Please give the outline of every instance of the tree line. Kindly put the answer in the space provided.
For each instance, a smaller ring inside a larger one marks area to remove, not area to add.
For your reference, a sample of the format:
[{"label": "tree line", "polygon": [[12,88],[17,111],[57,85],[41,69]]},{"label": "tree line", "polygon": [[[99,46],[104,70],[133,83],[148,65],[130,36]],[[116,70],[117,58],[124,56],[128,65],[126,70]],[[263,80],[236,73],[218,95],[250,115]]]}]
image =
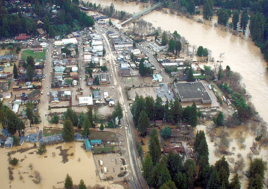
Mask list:
[{"label": "tree line", "polygon": [[166,156],[161,156],[161,150],[159,142],[157,130],[153,128],[150,134],[149,145],[149,153],[146,155],[142,164],[143,175],[149,186],[151,187],[163,189],[192,189],[195,187],[203,187],[209,189],[219,188],[224,189],[240,189],[241,185],[237,174],[231,179],[230,183],[228,179],[230,175],[229,165],[224,156],[214,164],[216,165],[209,165],[209,161],[208,157],[209,153],[205,135],[204,131],[197,132],[196,137],[194,144],[194,148],[196,152],[196,164],[192,159],[188,159],[184,162],[179,154],[174,153],[171,149]]},{"label": "tree line", "polygon": [[131,112],[133,116],[134,125],[138,130],[141,136],[146,136],[146,129],[150,127],[150,121],[161,120],[173,124],[177,124],[180,122],[188,122],[192,126],[197,126],[198,115],[200,115],[196,107],[195,101],[191,106],[187,106],[184,110],[182,107],[178,99],[173,100],[169,101],[167,100],[164,105],[161,98],[157,96],[156,101],[150,96],[143,98],[143,96],[136,95],[135,99],[131,108]]},{"label": "tree line", "polygon": [[[62,0],[52,1],[46,0],[24,1],[27,2],[32,3],[32,7],[30,9],[27,5],[25,9],[21,9],[17,6],[21,3],[15,4],[15,9],[12,4],[8,2],[6,6],[4,0],[0,0],[0,5],[1,9],[0,14],[0,35],[4,37],[13,37],[21,33],[25,33],[35,35],[37,30],[37,20],[41,20],[44,22],[43,29],[48,33],[50,37],[54,37],[56,33],[69,33],[73,30],[77,30],[78,26],[85,27],[90,27],[94,25],[94,20],[79,9],[78,5],[74,3],[74,4],[69,0]],[[58,11],[56,15],[56,20],[52,15],[52,10],[46,7],[46,3],[50,3],[50,7],[54,4],[62,8]],[[26,17],[23,13],[24,12],[32,14],[35,14],[39,17],[37,18]]]}]

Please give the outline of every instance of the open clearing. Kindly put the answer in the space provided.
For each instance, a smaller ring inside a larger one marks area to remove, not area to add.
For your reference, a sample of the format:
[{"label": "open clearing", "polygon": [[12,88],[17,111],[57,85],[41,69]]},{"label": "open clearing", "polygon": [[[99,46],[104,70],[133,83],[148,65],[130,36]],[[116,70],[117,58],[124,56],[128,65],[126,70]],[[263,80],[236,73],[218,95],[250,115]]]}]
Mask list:
[{"label": "open clearing", "polygon": [[33,50],[26,50],[22,51],[21,59],[23,60],[27,60],[27,57],[30,56],[31,56],[35,59],[41,59],[45,60],[46,50],[45,48],[43,51],[43,52],[34,53]]}]

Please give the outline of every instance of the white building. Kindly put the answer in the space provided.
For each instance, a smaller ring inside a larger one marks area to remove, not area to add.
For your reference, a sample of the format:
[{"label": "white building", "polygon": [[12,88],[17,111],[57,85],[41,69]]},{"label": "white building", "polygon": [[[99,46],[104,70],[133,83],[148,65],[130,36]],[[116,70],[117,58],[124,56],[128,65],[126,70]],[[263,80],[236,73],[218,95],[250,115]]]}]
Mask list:
[{"label": "white building", "polygon": [[79,97],[79,104],[80,106],[93,105],[93,100],[92,96],[88,96],[90,97]]},{"label": "white building", "polygon": [[140,55],[141,53],[140,49],[135,49],[131,51],[133,52],[132,53],[135,55]]}]

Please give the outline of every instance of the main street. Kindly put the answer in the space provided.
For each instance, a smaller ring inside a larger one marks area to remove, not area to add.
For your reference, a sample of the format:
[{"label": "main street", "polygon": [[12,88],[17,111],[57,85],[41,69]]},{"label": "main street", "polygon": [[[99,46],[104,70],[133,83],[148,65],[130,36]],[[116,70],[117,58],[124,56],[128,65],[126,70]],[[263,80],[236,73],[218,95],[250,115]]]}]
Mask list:
[{"label": "main street", "polygon": [[136,149],[133,138],[135,136],[132,134],[134,129],[134,125],[132,120],[132,116],[130,112],[129,106],[127,102],[127,98],[123,90],[124,88],[122,81],[121,83],[121,79],[118,75],[118,72],[116,66],[115,58],[112,51],[110,44],[104,32],[106,31],[96,24],[95,27],[97,31],[101,34],[102,32],[102,36],[106,49],[106,59],[109,60],[110,64],[110,70],[112,73],[112,77],[115,88],[117,91],[117,96],[119,101],[123,106],[123,122],[125,130],[125,141],[126,151],[125,155],[130,169],[128,177],[133,188],[138,189],[144,188],[148,188],[146,181],[143,178],[141,172],[141,167]]}]

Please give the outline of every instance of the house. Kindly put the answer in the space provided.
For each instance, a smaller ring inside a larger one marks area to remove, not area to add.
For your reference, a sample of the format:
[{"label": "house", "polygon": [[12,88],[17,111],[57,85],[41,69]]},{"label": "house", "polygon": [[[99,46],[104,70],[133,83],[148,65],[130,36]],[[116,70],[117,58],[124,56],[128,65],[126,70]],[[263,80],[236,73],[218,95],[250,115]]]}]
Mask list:
[{"label": "house", "polygon": [[175,144],[169,143],[169,144],[163,147],[163,152],[166,153],[168,153],[171,149],[174,153],[175,154],[179,154],[183,155],[185,154],[185,150],[184,146],[176,146]]},{"label": "house", "polygon": [[32,36],[27,36],[26,33],[22,33],[20,34],[14,38],[16,39],[14,40],[25,40],[30,38]]},{"label": "house", "polygon": [[39,47],[41,48],[33,48],[33,51],[34,53],[43,52],[43,47]]},{"label": "house", "polygon": [[54,67],[55,73],[63,73],[65,71],[65,67],[61,66],[56,66]]},{"label": "house", "polygon": [[90,141],[91,145],[97,145],[95,144],[99,145],[102,144],[102,141],[98,139],[94,139],[96,140],[92,140]]},{"label": "house", "polygon": [[86,139],[85,143],[85,147],[87,151],[91,151],[91,145],[88,139],[87,141]]},{"label": "house", "polygon": [[11,93],[7,92],[6,93],[2,93],[2,98],[4,99],[11,98]]},{"label": "house", "polygon": [[148,136],[153,128],[146,128],[146,133]]},{"label": "house", "polygon": [[101,98],[99,91],[93,91],[93,99],[96,100],[100,100]]},{"label": "house", "polygon": [[122,63],[120,64],[120,68],[119,72],[121,76],[130,76],[130,69],[128,64],[126,63]]},{"label": "house", "polygon": [[109,74],[107,73],[102,73],[98,75],[99,79],[99,83],[102,84],[109,84],[110,83]]},{"label": "house", "polygon": [[4,148],[11,148],[13,145],[14,141],[12,137],[8,137],[6,141],[5,142],[4,146],[6,147]]},{"label": "house", "polygon": [[89,77],[87,79],[87,85],[90,85],[88,86],[93,85],[93,83],[94,79]]}]

